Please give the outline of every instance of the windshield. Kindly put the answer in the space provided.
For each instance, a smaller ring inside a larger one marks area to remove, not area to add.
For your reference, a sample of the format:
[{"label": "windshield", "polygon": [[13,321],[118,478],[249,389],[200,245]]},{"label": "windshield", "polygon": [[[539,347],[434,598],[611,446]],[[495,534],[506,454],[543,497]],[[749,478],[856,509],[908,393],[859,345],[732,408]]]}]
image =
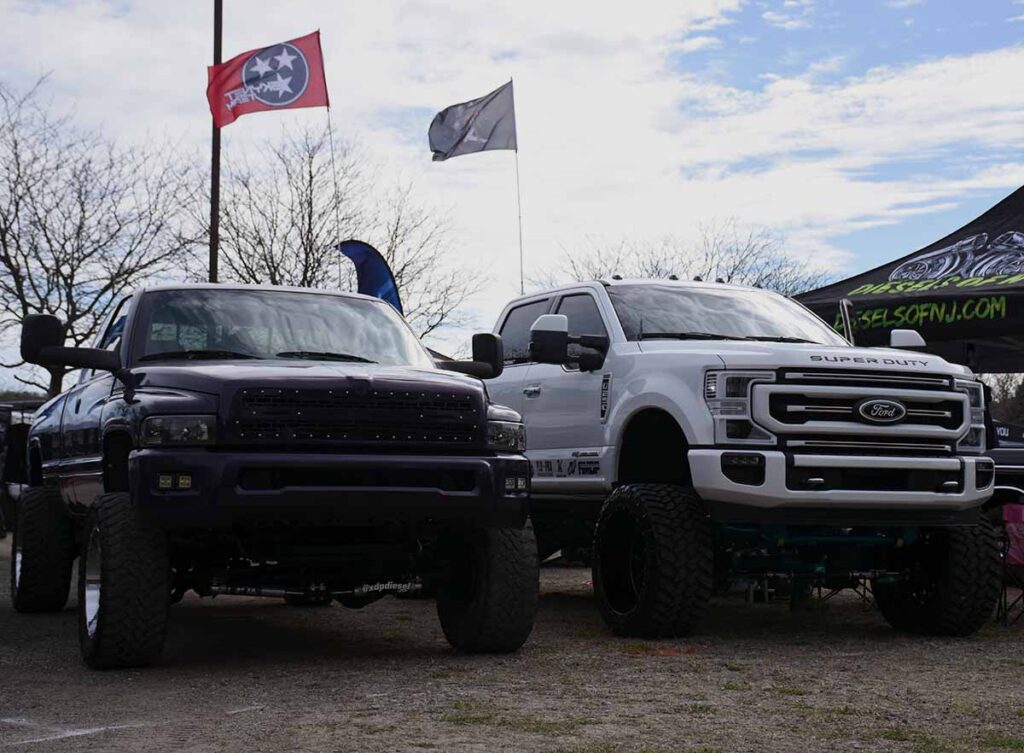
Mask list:
[{"label": "windshield", "polygon": [[798,304],[780,295],[766,291],[645,284],[641,285],[613,285],[606,288],[627,338],[631,340],[666,338],[691,339],[750,339],[770,341],[807,342],[846,347],[847,342],[816,316]]},{"label": "windshield", "polygon": [[295,359],[387,364],[434,368],[433,361],[399,314],[388,303],[349,297],[282,290],[183,289],[151,292],[144,296],[135,343],[136,358],[140,361],[243,359]]}]

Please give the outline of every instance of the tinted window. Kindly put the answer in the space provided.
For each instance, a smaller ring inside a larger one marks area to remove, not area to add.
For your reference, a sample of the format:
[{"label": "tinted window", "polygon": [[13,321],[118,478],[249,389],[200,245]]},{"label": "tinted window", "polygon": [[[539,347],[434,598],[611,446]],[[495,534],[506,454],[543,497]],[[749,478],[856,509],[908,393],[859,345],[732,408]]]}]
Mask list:
[{"label": "tinted window", "polygon": [[[560,302],[556,313],[567,315],[568,322],[568,331],[571,336],[585,335],[606,335],[606,329],[595,300],[590,294],[577,294],[565,297]],[[568,353],[573,362],[577,360],[580,352],[584,350],[579,345],[569,344]]]},{"label": "tinted window", "polygon": [[727,338],[764,340],[793,339],[828,345],[845,346],[849,344],[819,318],[800,305],[780,295],[762,290],[660,285],[612,285],[607,291],[628,340],[651,339],[661,336],[712,335]]},{"label": "tinted window", "polygon": [[537,318],[548,311],[550,301],[546,299],[529,303],[515,308],[510,311],[500,331],[503,343],[506,362],[520,363],[529,361],[530,328]]},{"label": "tinted window", "polygon": [[374,300],[282,290],[183,289],[148,293],[143,299],[136,330],[138,359],[146,361],[241,357],[265,359],[298,358],[313,360],[366,362],[434,368],[434,364],[423,347],[404,321],[389,304]]}]

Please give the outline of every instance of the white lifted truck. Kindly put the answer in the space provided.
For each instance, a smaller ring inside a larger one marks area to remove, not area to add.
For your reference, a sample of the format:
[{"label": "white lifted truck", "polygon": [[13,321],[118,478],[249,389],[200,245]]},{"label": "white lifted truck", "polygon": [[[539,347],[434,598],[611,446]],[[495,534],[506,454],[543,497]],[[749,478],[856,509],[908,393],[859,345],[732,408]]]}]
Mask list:
[{"label": "white lifted truck", "polygon": [[730,285],[662,280],[585,282],[517,299],[506,306],[495,326],[505,345],[505,372],[487,385],[492,399],[523,413],[533,477],[532,514],[542,556],[573,549],[592,557],[594,587],[604,619],[617,634],[656,637],[682,636],[698,626],[716,587],[783,576],[802,594],[815,586],[837,589],[868,584],[886,620],[896,629],[922,634],[967,635],[979,629],[993,612],[999,594],[1000,562],[995,530],[980,512],[993,491],[993,462],[985,457],[984,388],[969,370],[926,353],[916,331],[893,332],[893,348],[857,348],[797,302],[764,290]]}]

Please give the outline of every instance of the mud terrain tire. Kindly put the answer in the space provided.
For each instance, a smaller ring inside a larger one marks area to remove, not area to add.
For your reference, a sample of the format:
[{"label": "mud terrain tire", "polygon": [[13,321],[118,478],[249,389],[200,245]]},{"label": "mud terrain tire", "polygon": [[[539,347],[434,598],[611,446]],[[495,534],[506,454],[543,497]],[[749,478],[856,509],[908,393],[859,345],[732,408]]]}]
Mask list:
[{"label": "mud terrain tire", "polygon": [[70,589],[72,567],[75,555],[74,526],[57,490],[43,487],[35,487],[25,490],[18,503],[20,508],[15,523],[11,554],[11,597],[13,606],[18,612],[27,613],[60,611],[66,606]]},{"label": "mud terrain tire", "polygon": [[539,595],[539,565],[536,541],[531,522],[521,529],[477,529],[466,534],[449,536],[442,542],[445,562],[444,573],[438,586],[437,611],[445,637],[454,648],[465,653],[507,653],[515,651],[523,645],[532,631]]},{"label": "mud terrain tire", "polygon": [[915,544],[914,572],[909,580],[892,584],[872,583],[875,601],[887,622],[896,630],[923,635],[964,637],[974,634],[992,617],[998,601],[1001,587],[1001,562],[996,528],[988,518],[982,518],[978,525],[931,531],[926,539]]},{"label": "mud terrain tire", "polygon": [[164,642],[172,593],[167,537],[132,505],[130,496],[124,492],[101,495],[92,508],[79,567],[79,639],[83,658],[90,667],[99,669],[146,666],[159,659]]},{"label": "mud terrain tire", "polygon": [[633,484],[619,487],[605,501],[596,525],[593,552],[593,583],[602,617],[616,635],[649,638],[668,638],[686,635],[694,630],[705,615],[713,588],[714,557],[711,525],[700,498],[692,488],[661,484]]}]

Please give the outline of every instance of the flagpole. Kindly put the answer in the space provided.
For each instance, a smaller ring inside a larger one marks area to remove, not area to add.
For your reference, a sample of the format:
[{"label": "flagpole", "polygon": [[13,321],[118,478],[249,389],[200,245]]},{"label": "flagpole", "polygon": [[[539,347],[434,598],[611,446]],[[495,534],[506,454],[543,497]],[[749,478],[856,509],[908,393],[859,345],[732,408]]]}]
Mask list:
[{"label": "flagpole", "polygon": [[[211,167],[211,195],[210,218],[209,257],[209,282],[214,283],[218,282],[219,217],[220,192],[220,154],[221,150],[220,129],[214,120],[212,128]],[[214,66],[222,63],[223,0],[214,0]]]},{"label": "flagpole", "polygon": [[518,222],[518,230],[520,273],[520,294],[524,295],[524,259],[523,248],[522,215],[519,166],[518,151],[518,147],[515,150],[515,164],[516,186],[517,200]]},{"label": "flagpole", "polygon": [[[335,229],[336,233],[340,233],[341,225],[340,208],[338,202],[340,194],[336,163],[335,149],[331,116],[331,108],[328,103],[327,110],[327,120],[329,135],[330,154],[334,188],[334,195],[333,199],[336,227]],[[335,239],[335,250],[337,254],[338,280],[338,288],[342,289],[342,254],[340,248],[341,240],[340,236]]]}]

